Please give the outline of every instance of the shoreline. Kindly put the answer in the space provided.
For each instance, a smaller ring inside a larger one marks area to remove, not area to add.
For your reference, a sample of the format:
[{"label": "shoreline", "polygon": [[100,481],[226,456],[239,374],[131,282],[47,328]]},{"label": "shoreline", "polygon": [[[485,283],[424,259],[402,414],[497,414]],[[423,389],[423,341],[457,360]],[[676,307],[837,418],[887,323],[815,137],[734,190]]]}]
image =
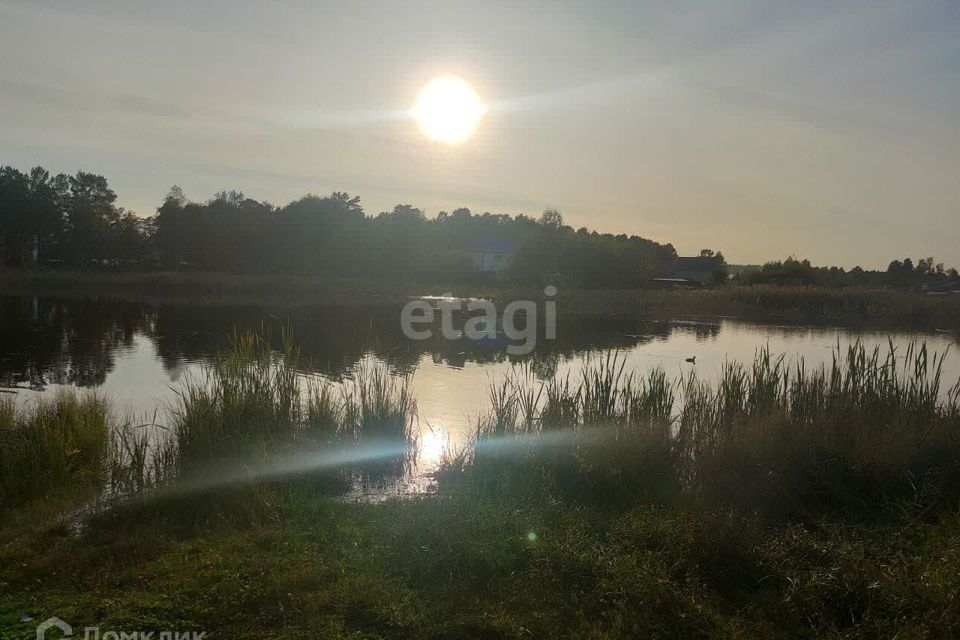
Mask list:
[{"label": "shoreline", "polygon": [[[517,299],[544,300],[540,287],[492,283],[458,284],[366,277],[234,274],[214,272],[146,272],[122,273],[31,270],[0,270],[0,295],[129,300],[147,303],[187,303],[209,305],[260,304],[285,307],[316,306],[342,306],[399,309],[412,297],[452,294],[457,297],[487,298],[499,303]],[[660,320],[688,317],[727,318],[753,322],[960,332],[960,296],[928,296],[918,293],[886,289],[802,287],[783,287],[764,285],[731,285],[720,288],[696,290],[632,289],[563,289],[556,299],[562,314],[567,317],[610,316]]]},{"label": "shoreline", "polygon": [[[664,637],[796,637],[835,635],[928,637],[960,623],[954,597],[960,587],[957,438],[960,411],[955,399],[940,404],[930,393],[940,382],[926,375],[926,355],[915,353],[904,377],[889,377],[894,354],[850,353],[824,376],[802,368],[795,378],[770,354],[760,354],[707,389],[692,381],[682,407],[674,410],[675,386],[655,371],[643,378],[621,377],[615,360],[585,375],[576,388],[554,384],[552,398],[539,407],[524,404],[526,382],[506,377],[489,385],[510,391],[477,422],[477,437],[469,452],[440,459],[431,495],[373,502],[342,501],[345,484],[359,472],[381,482],[402,472],[396,461],[420,442],[406,430],[417,399],[370,370],[345,397],[312,392],[305,412],[287,400],[302,389],[294,376],[268,374],[266,344],[253,338],[219,358],[213,377],[185,391],[170,429],[174,445],[151,445],[128,419],[111,422],[110,402],[65,394],[19,414],[7,409],[7,445],[0,454],[0,558],[0,636],[33,637],[38,621],[55,615],[78,628],[97,627],[102,638],[193,629],[217,638],[317,638],[409,638],[644,637],[654,628]],[[98,494],[112,497],[80,521],[75,515]],[[381,436],[367,443],[369,456],[341,455],[361,451],[363,431]]]}]

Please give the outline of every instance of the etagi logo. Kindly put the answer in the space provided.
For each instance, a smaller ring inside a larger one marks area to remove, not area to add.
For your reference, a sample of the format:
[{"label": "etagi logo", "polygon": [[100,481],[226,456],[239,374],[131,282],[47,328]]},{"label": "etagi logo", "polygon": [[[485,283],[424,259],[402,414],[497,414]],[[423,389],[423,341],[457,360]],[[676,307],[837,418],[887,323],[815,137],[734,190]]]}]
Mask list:
[{"label": "etagi logo", "polygon": [[[454,312],[464,310],[464,300],[447,296],[437,300],[435,305],[425,299],[419,299],[408,302],[401,311],[400,324],[404,336],[412,340],[426,340],[433,337],[433,325],[437,310],[440,314],[441,335],[446,340],[457,340],[465,337],[472,340],[495,340],[499,334],[498,317],[501,321],[502,333],[511,341],[522,341],[520,345],[510,344],[505,350],[512,355],[524,355],[532,352],[537,343],[539,326],[538,319],[538,303],[530,300],[518,300],[508,303],[500,315],[494,302],[487,300],[473,299],[466,301],[466,310],[470,315],[464,323],[462,332],[454,327]],[[551,340],[556,338],[556,301],[551,299],[557,295],[557,288],[551,285],[544,289],[545,296],[543,321],[544,339]]]}]

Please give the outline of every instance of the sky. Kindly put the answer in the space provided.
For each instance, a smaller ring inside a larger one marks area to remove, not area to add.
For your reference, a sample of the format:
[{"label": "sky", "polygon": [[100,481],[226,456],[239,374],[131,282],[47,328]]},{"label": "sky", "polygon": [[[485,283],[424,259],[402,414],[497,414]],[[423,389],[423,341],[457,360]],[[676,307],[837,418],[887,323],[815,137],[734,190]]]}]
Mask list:
[{"label": "sky", "polygon": [[[174,183],[192,200],[204,201],[220,190],[237,189],[256,199],[282,204],[308,193],[343,191],[360,196],[368,214],[406,202],[433,214],[456,208],[536,216],[546,207],[559,208],[567,224],[669,242],[683,255],[719,248],[732,263],[759,263],[792,255],[829,265],[883,267],[894,257],[930,256],[960,267],[960,4],[953,0],[763,2],[756,0],[686,2],[492,1],[291,2],[76,0],[0,2],[0,164],[70,173],[82,169],[107,175],[122,207],[151,216]],[[408,114],[420,88],[438,75],[457,75],[474,87],[489,108],[470,140],[454,147],[427,139]]]}]

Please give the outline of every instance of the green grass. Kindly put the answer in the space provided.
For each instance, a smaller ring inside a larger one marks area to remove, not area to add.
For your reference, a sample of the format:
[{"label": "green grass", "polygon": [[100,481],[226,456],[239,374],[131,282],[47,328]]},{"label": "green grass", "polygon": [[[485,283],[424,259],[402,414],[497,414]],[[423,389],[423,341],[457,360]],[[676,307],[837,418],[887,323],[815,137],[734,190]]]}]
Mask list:
[{"label": "green grass", "polygon": [[80,489],[96,485],[103,477],[103,470],[109,451],[109,425],[106,402],[97,396],[64,393],[47,400],[39,400],[18,408],[11,400],[0,401],[0,513],[60,489]]},{"label": "green grass", "polygon": [[521,373],[491,387],[492,411],[479,425],[475,445],[451,457],[438,475],[442,486],[477,493],[523,491],[596,503],[624,503],[639,499],[662,501],[681,497],[713,506],[806,520],[831,512],[870,518],[891,509],[934,514],[956,506],[960,482],[960,385],[943,389],[942,356],[929,354],[925,345],[870,350],[859,343],[836,355],[830,366],[809,372],[802,361],[791,368],[764,349],[749,367],[729,362],[715,386],[691,377],[671,383],[660,369],[641,377],[624,371],[624,360],[612,355],[586,365],[578,382],[565,378],[536,383]]},{"label": "green grass", "polygon": [[[960,414],[957,387],[945,389],[940,360],[918,345],[900,352],[853,347],[824,369],[808,370],[761,351],[752,364],[731,363],[714,386],[693,378],[671,382],[662,371],[629,372],[616,355],[591,362],[579,377],[535,382],[527,367],[491,387],[493,410],[479,421],[477,444],[451,458],[439,476],[439,495],[373,504],[343,503],[317,473],[260,474],[276,461],[387,440],[409,443],[415,404],[405,381],[378,367],[361,368],[342,390],[297,376],[295,352],[271,353],[262,338],[246,335],[208,374],[183,390],[167,446],[158,447],[135,426],[119,431],[108,459],[118,492],[135,496],[89,518],[81,531],[37,508],[35,518],[0,524],[0,637],[32,637],[34,627],[19,617],[57,615],[77,626],[99,625],[105,630],[205,630],[211,638],[804,638],[943,637],[960,626]],[[218,461],[240,464],[227,484],[191,485],[195,474]]]},{"label": "green grass", "polygon": [[297,376],[296,350],[288,344],[282,355],[275,355],[270,348],[268,337],[255,334],[238,334],[233,337],[232,347],[226,354],[218,356],[213,364],[204,371],[205,379],[186,383],[179,393],[179,402],[173,413],[172,433],[176,459],[184,472],[195,472],[216,460],[225,459],[232,463],[245,454],[266,453],[291,442],[301,418],[300,382]]},{"label": "green grass", "polygon": [[774,525],[752,516],[698,509],[642,505],[610,510],[538,501],[448,498],[370,505],[336,503],[307,491],[288,488],[244,495],[267,506],[257,516],[216,521],[184,531],[178,520],[121,511],[96,523],[79,539],[57,528],[3,545],[0,550],[0,625],[14,637],[30,637],[33,626],[15,622],[24,612],[42,618],[55,614],[77,625],[129,630],[199,629],[214,638],[374,638],[895,637],[940,637],[960,622],[957,598],[960,594],[960,519],[949,514],[934,522],[907,520],[867,526],[828,521],[810,525]]},{"label": "green grass", "polygon": [[[255,334],[235,334],[231,349],[206,368],[203,379],[189,382],[181,388],[169,429],[170,436],[160,450],[163,472],[152,476],[156,482],[169,484],[172,479],[195,481],[201,478],[217,481],[218,477],[235,478],[238,468],[248,469],[250,475],[283,473],[283,467],[298,467],[309,473],[309,455],[347,454],[365,447],[386,447],[395,453],[378,457],[352,470],[360,472],[365,481],[385,482],[402,474],[416,448],[411,428],[417,406],[408,392],[408,380],[394,377],[383,363],[361,362],[348,380],[335,388],[331,382],[307,377],[300,372],[298,350],[286,338],[279,353],[272,351],[269,335]],[[329,469],[312,475],[328,483],[351,476],[340,469]]]}]

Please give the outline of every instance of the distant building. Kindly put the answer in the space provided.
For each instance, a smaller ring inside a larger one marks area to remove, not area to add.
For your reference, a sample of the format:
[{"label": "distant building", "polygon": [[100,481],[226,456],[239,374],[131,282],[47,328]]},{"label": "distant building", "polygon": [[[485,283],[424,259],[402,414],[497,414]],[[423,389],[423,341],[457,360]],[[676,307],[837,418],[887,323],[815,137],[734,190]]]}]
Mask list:
[{"label": "distant building", "polygon": [[715,256],[698,256],[696,257],[678,257],[670,263],[663,265],[664,277],[654,279],[654,281],[662,284],[682,286],[706,286],[714,281],[716,271],[723,265],[722,258]]},{"label": "distant building", "polygon": [[505,271],[509,266],[517,247],[517,243],[506,239],[489,237],[491,238],[481,238],[468,245],[467,250],[475,267],[478,271],[496,273]]}]

